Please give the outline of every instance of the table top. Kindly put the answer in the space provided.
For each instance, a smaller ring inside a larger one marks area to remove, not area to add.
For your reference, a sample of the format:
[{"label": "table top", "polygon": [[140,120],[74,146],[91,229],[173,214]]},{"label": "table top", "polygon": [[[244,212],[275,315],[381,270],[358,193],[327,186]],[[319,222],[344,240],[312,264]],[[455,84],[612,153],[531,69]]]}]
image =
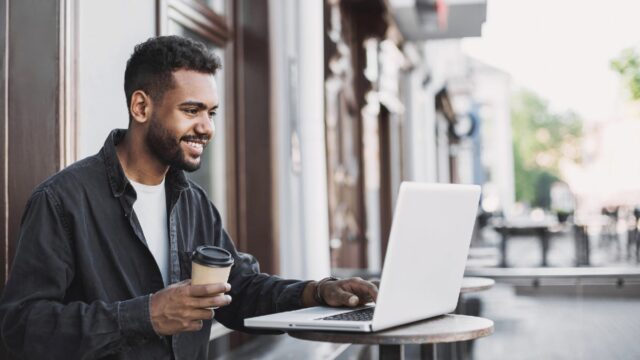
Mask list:
[{"label": "table top", "polygon": [[499,224],[493,226],[495,230],[500,231],[506,231],[514,233],[538,232],[541,231],[549,231],[551,228],[551,226],[543,224],[529,224],[531,225],[516,224],[512,225],[508,224]]},{"label": "table top", "polygon": [[496,227],[519,228],[531,228],[550,227],[558,224],[557,219],[551,219],[547,218],[543,219],[517,218],[512,218],[510,219],[496,219],[490,224]]},{"label": "table top", "polygon": [[461,294],[468,293],[477,292],[489,289],[495,284],[495,280],[490,278],[476,277],[464,277],[462,283],[460,291]]},{"label": "table top", "polygon": [[340,343],[392,345],[409,344],[438,343],[472,340],[492,334],[494,327],[493,321],[480,317],[452,314],[441,316],[379,332],[369,333],[339,332],[323,331],[292,331],[288,334],[295,338],[306,340]]},{"label": "table top", "polygon": [[499,251],[496,247],[471,247],[468,254],[468,258],[472,259],[483,259],[488,258],[492,259],[496,257],[498,255]]},{"label": "table top", "polygon": [[465,273],[471,276],[475,276],[497,278],[503,279],[507,278],[522,278],[526,279],[535,278],[628,278],[640,279],[640,268],[636,267],[567,267],[539,268],[467,268]]},{"label": "table top", "polygon": [[536,221],[528,219],[514,219],[512,220],[501,220],[495,221],[491,224],[496,230],[500,231],[519,232],[517,233],[524,232],[523,233],[535,231],[549,231],[553,229],[559,225],[557,221],[544,220],[540,220]]}]

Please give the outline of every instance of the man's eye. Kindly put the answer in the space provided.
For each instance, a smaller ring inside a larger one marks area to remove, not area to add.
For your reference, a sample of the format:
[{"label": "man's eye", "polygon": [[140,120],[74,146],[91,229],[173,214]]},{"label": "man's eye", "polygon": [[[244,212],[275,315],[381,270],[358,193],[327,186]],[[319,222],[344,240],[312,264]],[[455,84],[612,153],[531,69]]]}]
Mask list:
[{"label": "man's eye", "polygon": [[196,115],[198,113],[198,109],[184,109],[185,112],[191,115]]},{"label": "man's eye", "polygon": [[210,118],[213,119],[215,117],[216,113],[217,112],[210,112],[209,115]]}]

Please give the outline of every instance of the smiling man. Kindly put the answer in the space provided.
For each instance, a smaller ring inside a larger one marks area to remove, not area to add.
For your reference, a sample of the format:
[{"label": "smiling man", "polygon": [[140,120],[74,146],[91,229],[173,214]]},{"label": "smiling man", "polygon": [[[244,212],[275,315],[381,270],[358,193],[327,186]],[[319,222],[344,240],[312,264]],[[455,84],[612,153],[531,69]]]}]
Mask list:
[{"label": "smiling man", "polygon": [[[137,46],[127,64],[124,87],[129,113],[128,130],[113,130],[99,153],[73,164],[39,185],[30,198],[23,217],[15,260],[0,303],[1,334],[5,346],[16,356],[29,359],[206,359],[212,317],[228,327],[244,331],[243,320],[248,317],[321,304],[336,306],[355,306],[376,298],[377,287],[360,279],[307,281],[287,280],[261,273],[257,261],[250,255],[239,252],[223,228],[220,215],[203,190],[185,177],[184,171],[195,171],[200,167],[203,150],[215,135],[214,116],[219,103],[214,75],[220,67],[219,59],[207,51],[204,45],[181,37],[170,36],[153,38]],[[228,283],[191,285],[191,254],[198,245],[213,245],[226,248],[235,260]]]}]

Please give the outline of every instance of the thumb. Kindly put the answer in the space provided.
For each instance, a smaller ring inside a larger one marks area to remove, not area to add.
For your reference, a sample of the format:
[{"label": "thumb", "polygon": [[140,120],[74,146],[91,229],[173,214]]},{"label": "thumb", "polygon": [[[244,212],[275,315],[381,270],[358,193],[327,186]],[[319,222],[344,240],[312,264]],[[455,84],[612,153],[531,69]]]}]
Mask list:
[{"label": "thumb", "polygon": [[170,285],[167,287],[177,287],[185,285],[190,285],[191,283],[191,279],[187,279]]}]

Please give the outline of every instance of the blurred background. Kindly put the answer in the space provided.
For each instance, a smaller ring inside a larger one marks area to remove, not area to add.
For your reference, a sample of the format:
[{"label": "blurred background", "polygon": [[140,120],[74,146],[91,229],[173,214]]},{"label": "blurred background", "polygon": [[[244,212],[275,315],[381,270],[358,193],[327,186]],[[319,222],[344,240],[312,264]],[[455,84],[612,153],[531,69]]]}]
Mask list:
[{"label": "blurred background", "polygon": [[[1,53],[0,112],[0,172],[2,285],[9,273],[22,211],[33,188],[47,177],[75,161],[98,152],[111,128],[128,126],[123,84],[125,64],[135,45],[155,35],[177,34],[202,41],[223,59],[223,70],[216,75],[222,104],[216,120],[217,136],[207,149],[202,169],[189,175],[207,190],[240,250],[256,255],[264,272],[292,278],[317,279],[330,275],[380,277],[399,184],[404,181],[480,184],[483,191],[465,274],[497,280],[491,289],[461,298],[467,312],[494,320],[495,334],[474,342],[460,358],[493,359],[640,359],[640,237],[638,230],[640,212],[640,114],[640,34],[635,30],[640,3],[633,0],[229,0],[53,0],[4,0],[0,2]],[[306,342],[283,336],[252,336],[234,333],[218,324],[212,329],[211,358],[235,359],[256,358],[365,359],[375,355],[375,348]]]}]

